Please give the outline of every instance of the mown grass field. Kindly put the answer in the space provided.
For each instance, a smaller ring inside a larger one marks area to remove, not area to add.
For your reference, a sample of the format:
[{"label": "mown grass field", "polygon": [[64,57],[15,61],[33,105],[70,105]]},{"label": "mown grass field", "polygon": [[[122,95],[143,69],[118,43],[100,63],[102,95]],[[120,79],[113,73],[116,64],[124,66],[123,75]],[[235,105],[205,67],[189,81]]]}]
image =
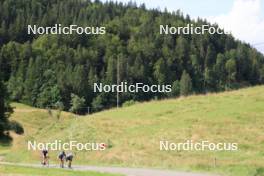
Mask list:
[{"label": "mown grass field", "polygon": [[66,176],[117,176],[119,175],[109,174],[105,174],[93,172],[79,171],[65,170],[59,169],[41,168],[24,167],[20,166],[1,165],[0,166],[0,175],[3,176],[57,176],[61,175]]},{"label": "mown grass field", "polygon": [[[0,156],[4,157],[4,161],[19,162],[39,162],[39,152],[27,151],[27,140],[36,140],[40,142],[52,142],[57,139],[65,142],[71,140],[75,140],[82,143],[91,142],[105,142],[112,146],[105,151],[83,151],[79,152],[75,151],[76,156],[73,164],[126,166],[133,167],[149,167],[182,170],[186,170],[219,173],[224,175],[239,176],[260,176],[264,174],[264,86],[253,87],[224,93],[192,96],[185,98],[141,103],[128,107],[110,110],[87,116],[77,116],[69,113],[63,112],[60,119],[57,120],[55,111],[51,114],[46,110],[33,108],[25,105],[14,103],[15,111],[11,118],[18,121],[24,126],[25,134],[22,136],[13,135],[14,140],[12,146],[0,147]],[[183,142],[186,140],[198,141],[205,140],[216,143],[221,142],[225,142],[238,143],[239,150],[234,152],[226,151],[220,151],[216,152],[208,151],[159,151],[159,145],[160,140],[168,140],[172,142]],[[51,152],[51,161],[56,163],[57,152]]]}]

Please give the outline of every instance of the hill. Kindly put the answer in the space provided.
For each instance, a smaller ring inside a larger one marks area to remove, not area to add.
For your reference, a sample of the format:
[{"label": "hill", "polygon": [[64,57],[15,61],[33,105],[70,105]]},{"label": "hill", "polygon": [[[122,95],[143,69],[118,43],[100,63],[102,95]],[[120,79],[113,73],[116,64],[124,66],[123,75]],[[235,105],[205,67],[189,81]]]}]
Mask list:
[{"label": "hill", "polygon": [[[47,110],[34,108],[22,104],[14,103],[15,111],[11,118],[22,124],[26,133],[22,136],[13,135],[14,141],[12,146],[2,146],[0,154],[6,161],[19,162],[32,162],[39,161],[39,153],[35,152],[27,151],[26,140],[35,140],[45,142],[50,142],[58,139],[64,141],[74,140],[84,143],[88,141],[93,142],[103,142],[107,143],[108,147],[105,151],[75,151],[76,157],[75,163],[98,165],[112,165],[136,167],[150,167],[172,169],[195,170],[212,172],[235,176],[259,176],[263,174],[264,162],[263,156],[264,154],[263,122],[264,110],[264,86],[256,87],[216,94],[200,95],[168,100],[157,101],[153,101],[146,103],[140,103],[127,107],[105,111],[88,116],[79,116],[66,112],[62,112],[60,120],[56,119],[56,111],[48,112]],[[199,141],[202,140],[207,140],[211,142],[227,142],[238,143],[238,151],[160,151],[160,140],[166,140],[180,142],[187,140]],[[57,152],[51,152],[52,158],[56,158]]]},{"label": "hill", "polygon": [[[213,28],[218,28],[218,24],[209,24],[206,20],[200,19],[192,20],[190,16],[184,14],[179,10],[175,12],[162,11],[157,9],[148,9],[143,5],[137,5],[131,2],[127,4],[112,2],[103,3],[99,1],[81,0],[68,0],[64,1],[52,0],[1,0],[0,5],[0,77],[6,82],[12,100],[40,108],[59,107],[67,111],[71,110],[72,97],[78,96],[82,101],[82,107],[72,112],[86,113],[88,105],[95,112],[115,106],[116,93],[95,93],[93,89],[94,83],[109,85],[125,82],[129,84],[143,83],[149,85],[172,85],[172,92],[124,93],[120,94],[120,104],[130,100],[143,101],[158,98],[176,97],[180,94],[215,92],[264,83],[264,56],[249,45],[235,39],[232,35],[220,34],[211,34],[207,32],[203,34],[160,34],[160,26],[167,26],[176,28],[188,26],[199,27],[207,25]],[[52,28],[58,26],[67,27],[71,25],[76,25],[80,27],[105,28],[105,33],[96,35],[75,34],[69,35],[44,33],[38,34],[28,34],[28,25],[35,26],[41,29]],[[184,85],[180,86],[181,80],[188,85],[186,92]]]}]

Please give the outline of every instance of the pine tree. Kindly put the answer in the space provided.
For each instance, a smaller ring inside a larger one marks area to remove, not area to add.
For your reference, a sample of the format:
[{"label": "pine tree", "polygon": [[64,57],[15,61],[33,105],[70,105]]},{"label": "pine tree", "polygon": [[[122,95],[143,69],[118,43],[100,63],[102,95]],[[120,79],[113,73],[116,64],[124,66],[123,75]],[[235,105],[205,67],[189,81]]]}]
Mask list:
[{"label": "pine tree", "polygon": [[[50,106],[58,101],[63,104],[65,110],[69,110],[71,106],[71,94],[73,93],[85,99],[85,106],[93,106],[97,110],[112,107],[116,105],[114,94],[99,94],[92,91],[93,83],[115,84],[117,76],[117,60],[118,60],[120,80],[132,83],[141,82],[147,84],[170,84],[174,87],[172,94],[160,94],[159,97],[178,96],[180,86],[180,93],[187,94],[192,92],[197,93],[208,91],[220,91],[234,85],[238,87],[254,85],[264,83],[264,59],[263,55],[248,45],[236,40],[230,35],[160,35],[157,26],[162,23],[171,26],[184,26],[190,21],[190,17],[186,17],[179,11],[173,13],[163,12],[156,10],[147,10],[144,6],[136,9],[134,5],[126,6],[116,3],[109,3],[103,4],[99,1],[43,1],[39,0],[25,1],[0,0],[0,69],[3,81],[8,84],[8,91],[12,100],[22,102],[34,106]],[[20,28],[28,24],[38,24],[38,26],[51,26],[57,23],[65,26],[76,24],[80,26],[107,26],[107,35],[26,35],[25,28]],[[120,99],[120,104],[130,100],[139,101],[153,99],[158,94],[134,93],[123,93]],[[181,86],[181,75],[186,81],[186,75],[182,75],[184,70],[189,74],[191,86],[187,87]],[[204,20],[198,19],[194,26],[208,23]],[[51,70],[53,76],[43,76]]]},{"label": "pine tree", "polygon": [[10,114],[10,109],[7,101],[7,97],[8,99],[7,94],[6,87],[5,87],[0,74],[0,141],[2,136],[3,137],[6,131],[9,130],[8,125],[8,118]]},{"label": "pine tree", "polygon": [[154,68],[154,76],[156,79],[158,83],[159,84],[161,85],[166,83],[167,81],[168,76],[167,73],[168,69],[166,64],[163,58],[161,58],[155,63]]},{"label": "pine tree", "polygon": [[8,94],[6,87],[3,83],[1,73],[0,75],[0,143],[7,142],[9,142],[11,139],[8,132],[11,130],[15,131],[18,134],[22,134],[24,131],[21,125],[18,123],[14,121],[10,122],[9,119],[8,119],[13,111],[9,103],[9,99]]},{"label": "pine tree", "polygon": [[192,93],[192,81],[190,76],[184,69],[182,76],[181,75],[180,86],[180,94],[184,96],[186,96]]},{"label": "pine tree", "polygon": [[228,82],[228,86],[230,87],[232,86],[232,82],[233,84],[236,80],[236,72],[237,74],[236,65],[236,61],[234,59],[230,59],[226,62],[225,66],[228,74],[227,78]]},{"label": "pine tree", "polygon": [[177,80],[173,82],[172,87],[172,91],[169,93],[168,94],[169,97],[178,97],[180,95],[181,91],[181,85],[180,81]]}]

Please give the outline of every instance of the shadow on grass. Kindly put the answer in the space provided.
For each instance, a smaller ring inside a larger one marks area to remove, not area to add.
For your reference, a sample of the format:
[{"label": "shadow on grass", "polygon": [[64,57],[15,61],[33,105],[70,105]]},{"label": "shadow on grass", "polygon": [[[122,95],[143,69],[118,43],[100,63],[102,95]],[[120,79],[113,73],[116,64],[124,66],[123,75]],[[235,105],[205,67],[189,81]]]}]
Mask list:
[{"label": "shadow on grass", "polygon": [[[0,133],[0,145],[3,146],[10,146],[13,140],[11,136],[10,135],[9,131],[5,132]],[[17,134],[22,135],[24,132],[24,130],[21,124],[15,121],[10,121],[8,125],[8,129],[15,132]]]},{"label": "shadow on grass", "polygon": [[0,134],[0,145],[3,146],[10,146],[11,145],[13,140],[11,136],[10,136],[8,132],[5,134]]},{"label": "shadow on grass", "polygon": [[256,176],[263,176],[264,174],[264,168],[257,168],[256,171],[257,172],[253,175]]}]

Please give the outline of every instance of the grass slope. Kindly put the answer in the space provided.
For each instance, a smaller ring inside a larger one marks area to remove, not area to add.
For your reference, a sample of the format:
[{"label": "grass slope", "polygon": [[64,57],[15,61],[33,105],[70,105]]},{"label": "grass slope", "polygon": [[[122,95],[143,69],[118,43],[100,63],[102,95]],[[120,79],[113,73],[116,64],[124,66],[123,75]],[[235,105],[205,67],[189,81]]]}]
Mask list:
[{"label": "grass slope", "polygon": [[[27,151],[26,140],[35,140],[45,142],[49,142],[59,139],[63,141],[75,140],[79,142],[108,142],[112,147],[102,152],[89,151],[75,152],[76,156],[75,163],[83,164],[104,165],[112,165],[136,167],[152,167],[172,169],[195,170],[222,173],[225,175],[250,176],[255,176],[264,175],[263,169],[264,163],[264,86],[258,87],[243,89],[236,91],[215,94],[192,96],[185,98],[150,102],[137,104],[130,107],[123,108],[106,111],[89,116],[81,116],[79,117],[69,113],[63,112],[60,120],[56,120],[56,112],[49,114],[46,110],[38,109],[19,104],[13,104],[16,108],[12,118],[22,123],[25,129],[25,133],[22,137],[13,135],[14,139],[13,146],[0,147],[0,155],[4,156],[6,161],[21,162],[28,162],[39,161],[39,152]],[[189,139],[196,141],[207,140],[211,142],[235,142],[239,144],[239,150],[235,152],[215,152],[205,151],[201,152],[195,151],[190,152],[162,151],[159,150],[159,140],[168,140],[172,142],[182,142]],[[57,153],[53,152],[51,158],[56,158]],[[214,167],[214,158],[216,158],[216,167]]]}]

